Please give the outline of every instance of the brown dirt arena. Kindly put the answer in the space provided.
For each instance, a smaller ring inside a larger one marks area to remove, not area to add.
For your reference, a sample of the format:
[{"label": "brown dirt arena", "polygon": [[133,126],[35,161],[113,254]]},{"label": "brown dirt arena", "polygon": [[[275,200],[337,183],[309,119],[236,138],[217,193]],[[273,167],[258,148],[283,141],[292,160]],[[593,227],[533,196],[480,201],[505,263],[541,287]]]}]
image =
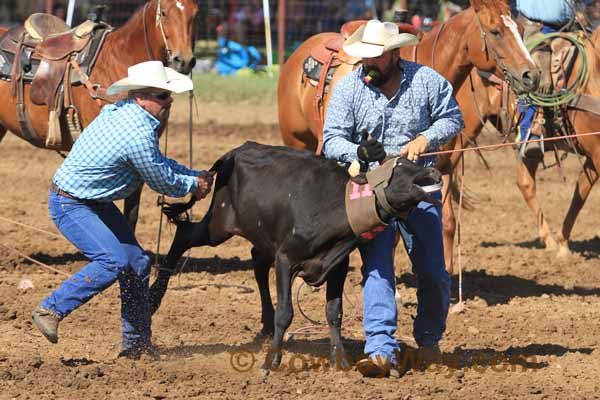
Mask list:
[{"label": "brown dirt arena", "polygon": [[[67,241],[0,220],[0,387],[0,399],[82,398],[99,399],[168,399],[191,398],[220,399],[340,399],[363,398],[402,399],[515,399],[599,398],[600,352],[600,242],[597,217],[600,213],[598,193],[593,192],[574,229],[571,258],[560,260],[540,246],[532,218],[516,186],[513,151],[505,150],[485,154],[494,169],[487,172],[472,154],[467,157],[466,183],[478,200],[476,211],[464,213],[462,239],[467,312],[449,316],[447,333],[441,345],[445,362],[426,371],[413,370],[400,379],[365,380],[355,371],[332,371],[317,363],[328,354],[328,332],[313,329],[311,335],[294,334],[286,344],[282,370],[265,375],[258,369],[265,355],[264,346],[253,339],[260,326],[260,302],[249,260],[250,245],[237,237],[218,248],[193,249],[182,273],[174,278],[162,307],[154,319],[154,340],[162,353],[160,362],[118,360],[120,328],[118,289],[113,286],[68,317],[61,325],[59,345],[51,345],[31,326],[30,313],[34,306],[63,280],[63,276],[43,270],[4,246],[9,246],[64,272],[74,272],[86,263],[82,256]],[[0,146],[1,217],[56,232],[47,214],[47,187],[61,159],[55,152],[38,150],[9,134]],[[200,103],[200,117],[194,128],[195,167],[207,167],[226,151],[248,140],[279,144],[275,110],[246,104],[232,107]],[[539,190],[549,222],[557,230],[567,209],[580,161],[572,155],[565,162],[566,183],[561,181],[555,169],[540,172]],[[413,348],[411,316],[416,312],[415,281],[403,251],[397,251],[396,269],[399,311],[398,339]],[[362,345],[359,259],[354,252],[346,288],[344,334],[349,351],[359,357]],[[156,252],[159,217],[155,193],[145,190],[137,237],[147,250]],[[188,158],[184,105],[180,107],[169,132],[169,155],[185,163]],[[324,320],[324,290],[299,289],[302,309],[313,319]],[[295,314],[291,332],[312,326],[299,312],[294,300]],[[175,229],[163,228],[160,253],[166,253]],[[31,280],[35,288],[23,290],[17,287],[23,278]],[[204,213],[208,200],[194,207],[195,219]],[[453,302],[456,298],[456,282],[453,278]],[[490,133],[487,142],[496,140]]]}]

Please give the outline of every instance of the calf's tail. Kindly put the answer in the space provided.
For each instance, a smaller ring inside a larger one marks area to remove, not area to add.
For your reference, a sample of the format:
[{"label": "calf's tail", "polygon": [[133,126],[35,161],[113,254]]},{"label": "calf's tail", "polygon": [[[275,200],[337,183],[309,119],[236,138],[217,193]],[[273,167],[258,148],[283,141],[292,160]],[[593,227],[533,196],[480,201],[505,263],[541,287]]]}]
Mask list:
[{"label": "calf's tail", "polygon": [[[192,198],[188,203],[178,203],[164,206],[163,211],[171,221],[178,225],[174,240],[164,263],[160,268],[156,279],[150,288],[149,299],[151,315],[154,314],[158,309],[167,290],[169,281],[171,276],[174,271],[178,261],[187,249],[195,246],[207,244],[208,243],[198,243],[197,241],[203,242],[209,240],[208,228],[216,195],[213,196],[208,212],[200,223],[192,223],[186,220],[182,220],[178,218],[180,214],[186,211],[193,206],[196,200]],[[216,161],[209,170],[217,172],[214,190],[215,194],[223,187],[227,184],[233,171],[234,163],[234,152],[229,152]]]}]

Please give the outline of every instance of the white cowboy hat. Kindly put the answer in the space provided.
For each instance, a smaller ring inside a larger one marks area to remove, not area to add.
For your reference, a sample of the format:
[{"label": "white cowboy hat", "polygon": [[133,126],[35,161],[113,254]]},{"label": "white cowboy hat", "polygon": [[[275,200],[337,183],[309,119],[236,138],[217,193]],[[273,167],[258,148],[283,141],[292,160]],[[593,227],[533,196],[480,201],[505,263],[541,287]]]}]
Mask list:
[{"label": "white cowboy hat", "polygon": [[132,66],[128,68],[128,76],[112,84],[107,90],[107,95],[113,95],[125,91],[147,88],[158,88],[177,93],[193,90],[193,82],[189,77],[180,73],[168,67],[165,67],[161,61],[147,61]]},{"label": "white cowboy hat", "polygon": [[370,58],[377,57],[387,51],[405,46],[414,45],[418,44],[418,38],[414,35],[407,33],[399,33],[399,28],[395,23],[389,22],[383,22],[373,19],[360,27],[343,43],[343,50],[351,56],[361,58]]}]

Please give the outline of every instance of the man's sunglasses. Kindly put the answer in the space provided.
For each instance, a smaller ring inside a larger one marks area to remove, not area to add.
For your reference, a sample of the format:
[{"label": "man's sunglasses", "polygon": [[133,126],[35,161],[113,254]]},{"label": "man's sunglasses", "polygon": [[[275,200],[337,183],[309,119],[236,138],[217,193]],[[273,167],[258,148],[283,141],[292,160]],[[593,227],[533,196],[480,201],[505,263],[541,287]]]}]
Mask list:
[{"label": "man's sunglasses", "polygon": [[161,92],[163,93],[154,94],[150,94],[150,96],[161,101],[165,101],[171,97],[171,93],[169,92]]}]

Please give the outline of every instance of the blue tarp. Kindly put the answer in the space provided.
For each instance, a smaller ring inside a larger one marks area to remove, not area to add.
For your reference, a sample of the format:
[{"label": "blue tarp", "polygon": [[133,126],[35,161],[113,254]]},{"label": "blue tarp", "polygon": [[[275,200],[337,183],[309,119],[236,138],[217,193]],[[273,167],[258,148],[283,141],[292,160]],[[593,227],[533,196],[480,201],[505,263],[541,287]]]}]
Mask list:
[{"label": "blue tarp", "polygon": [[256,48],[252,46],[244,46],[237,42],[219,36],[218,42],[217,59],[215,65],[217,72],[221,75],[226,75],[235,74],[239,69],[246,68],[250,68],[254,69],[262,57]]}]

